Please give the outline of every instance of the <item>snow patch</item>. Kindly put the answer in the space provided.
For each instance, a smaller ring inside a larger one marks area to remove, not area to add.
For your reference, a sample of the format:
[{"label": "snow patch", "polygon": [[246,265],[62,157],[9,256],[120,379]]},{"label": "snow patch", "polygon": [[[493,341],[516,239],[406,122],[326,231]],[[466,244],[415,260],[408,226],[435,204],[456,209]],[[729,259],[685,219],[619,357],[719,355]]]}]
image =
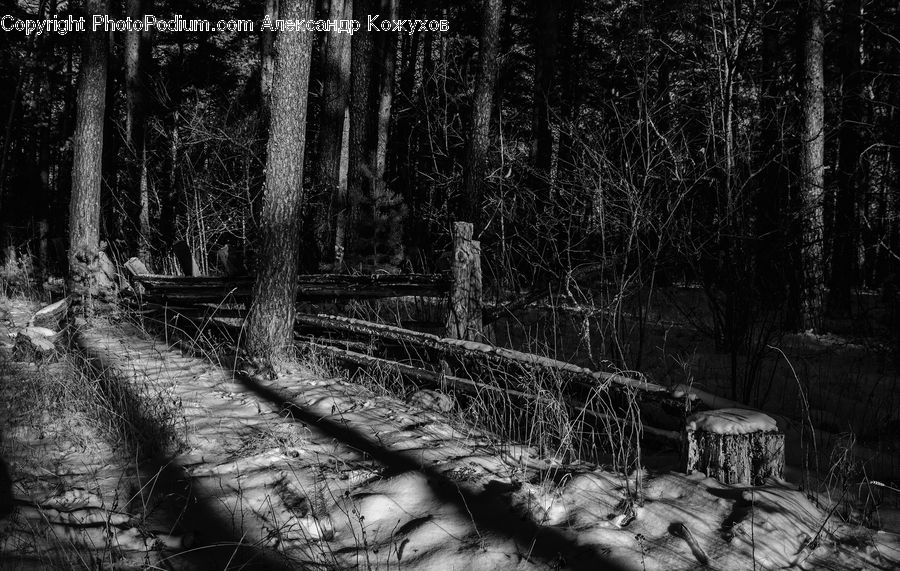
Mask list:
[{"label": "snow patch", "polygon": [[777,431],[777,425],[774,419],[761,412],[745,409],[730,408],[696,413],[687,420],[687,431],[701,430],[709,433],[734,435],[739,434],[747,434],[757,432],[772,432]]}]

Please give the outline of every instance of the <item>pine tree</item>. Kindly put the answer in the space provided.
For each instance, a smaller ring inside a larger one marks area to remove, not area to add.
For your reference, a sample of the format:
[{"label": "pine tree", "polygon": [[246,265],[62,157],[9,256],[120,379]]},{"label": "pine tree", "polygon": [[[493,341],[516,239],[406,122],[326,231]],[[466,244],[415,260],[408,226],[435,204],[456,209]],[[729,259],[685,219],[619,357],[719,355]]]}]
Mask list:
[{"label": "pine tree", "polygon": [[[290,360],[300,248],[301,214],[304,198],[302,183],[312,35],[304,31],[281,31],[276,40],[275,68],[271,96],[271,124],[267,149],[266,186],[260,223],[256,278],[252,292],[252,303],[248,319],[247,353],[260,365],[277,371]],[[315,0],[284,0],[281,9],[282,18],[292,20],[305,20],[313,17]]]},{"label": "pine tree", "polygon": [[[108,34],[101,30],[95,31],[86,30],[79,74],[76,102],[76,118],[73,147],[72,188],[70,202],[69,245],[68,257],[69,269],[69,292],[73,299],[73,310],[82,310],[89,314],[93,307],[93,299],[97,294],[95,280],[99,251],[101,174],[102,168],[104,120],[106,105],[106,90],[108,59]],[[86,0],[84,11],[88,14],[108,14],[108,0]]]}]

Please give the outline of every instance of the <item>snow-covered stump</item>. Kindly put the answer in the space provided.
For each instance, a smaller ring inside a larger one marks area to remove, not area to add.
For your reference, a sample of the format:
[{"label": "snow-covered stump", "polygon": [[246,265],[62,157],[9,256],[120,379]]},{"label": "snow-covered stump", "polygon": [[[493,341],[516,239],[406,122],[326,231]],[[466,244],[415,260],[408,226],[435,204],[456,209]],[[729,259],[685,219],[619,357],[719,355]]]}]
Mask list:
[{"label": "snow-covered stump", "polygon": [[31,319],[29,324],[50,329],[58,329],[61,322],[65,317],[69,302],[69,298],[65,298],[54,303],[44,307],[37,311]]},{"label": "snow-covered stump", "polygon": [[684,435],[684,451],[687,474],[697,470],[725,484],[761,485],[769,478],[782,478],[784,468],[784,434],[778,431],[777,424],[771,417],[756,411],[732,408],[697,413],[688,419]]}]

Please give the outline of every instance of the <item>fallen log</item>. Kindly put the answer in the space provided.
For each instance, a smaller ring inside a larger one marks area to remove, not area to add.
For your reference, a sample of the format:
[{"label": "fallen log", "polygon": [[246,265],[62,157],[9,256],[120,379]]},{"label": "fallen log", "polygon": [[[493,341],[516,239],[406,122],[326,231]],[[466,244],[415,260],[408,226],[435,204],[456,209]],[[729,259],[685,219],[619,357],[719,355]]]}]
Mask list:
[{"label": "fallen log", "polygon": [[145,288],[142,298],[160,304],[181,305],[185,306],[194,303],[247,303],[250,299],[250,289],[221,287],[193,288],[188,290],[181,288],[154,288]]},{"label": "fallen log", "polygon": [[488,325],[500,319],[506,315],[511,315],[516,311],[542,299],[549,296],[551,292],[550,288],[534,290],[520,298],[515,299],[504,304],[489,308],[483,311],[483,324]]},{"label": "fallen log", "polygon": [[661,396],[670,394],[668,389],[646,381],[629,378],[619,374],[591,370],[567,362],[473,341],[443,338],[433,334],[419,332],[388,325],[369,322],[352,318],[322,314],[315,315],[305,314],[297,314],[296,323],[300,325],[384,338],[403,343],[413,344],[441,352],[471,357],[491,359],[516,363],[528,367],[555,370],[572,374],[577,380],[588,383],[591,387],[613,384],[631,388],[644,393],[657,393]]},{"label": "fallen log", "polygon": [[153,274],[138,274],[135,278],[149,288],[165,287],[180,288],[208,287],[217,288],[248,287],[252,287],[253,282],[253,278],[248,276],[234,277],[200,276],[196,277],[184,276],[176,276]]},{"label": "fallen log", "polygon": [[[449,386],[466,394],[479,395],[485,391],[540,402],[551,402],[545,397],[510,388],[500,387],[460,377],[435,372],[405,364],[310,341],[303,340],[305,344],[343,362],[365,367],[376,367],[386,370],[442,388]],[[563,402],[577,413],[586,415],[604,423],[610,422],[621,423],[623,419],[591,409],[583,402],[569,398],[562,398]],[[682,436],[677,432],[644,425],[641,427],[645,433],[672,441],[680,442]]]},{"label": "fallen log", "polygon": [[[449,290],[449,278],[444,274],[382,274],[364,275],[342,274],[300,274],[297,283],[305,284],[360,286],[369,285],[394,285],[429,286],[441,289],[445,292]],[[252,286],[254,279],[250,276],[222,277],[210,276],[193,277],[151,274],[142,274],[137,277],[148,286],[182,286],[189,287],[193,285],[204,286],[221,286],[227,284],[238,286]]]},{"label": "fallen log", "polygon": [[589,391],[609,391],[616,408],[626,409],[631,401],[637,401],[642,415],[650,424],[670,430],[684,428],[685,398],[663,387],[643,380],[633,379],[620,374],[594,371],[563,361],[472,341],[442,338],[438,336],[350,318],[320,314],[315,316],[301,313],[296,316],[297,325],[366,336],[374,336],[384,341],[433,351],[441,355],[493,362],[501,366],[515,365],[524,370],[535,370],[556,371],[567,374],[571,383]]}]

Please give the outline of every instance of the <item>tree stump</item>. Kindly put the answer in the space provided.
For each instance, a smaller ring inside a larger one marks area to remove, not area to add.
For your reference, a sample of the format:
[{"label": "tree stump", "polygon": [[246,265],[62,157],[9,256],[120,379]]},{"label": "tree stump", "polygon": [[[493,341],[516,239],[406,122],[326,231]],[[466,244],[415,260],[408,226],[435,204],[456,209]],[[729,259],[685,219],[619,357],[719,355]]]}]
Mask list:
[{"label": "tree stump", "polygon": [[147,275],[151,273],[146,266],[138,257],[133,257],[126,261],[124,265],[127,271],[133,276]]},{"label": "tree stump", "polygon": [[35,361],[44,361],[52,359],[57,353],[55,342],[58,336],[55,331],[49,329],[44,327],[27,327],[17,333],[14,351],[17,357],[24,360]]},{"label": "tree stump", "polygon": [[30,321],[30,325],[52,329],[58,329],[61,322],[65,317],[69,301],[67,297],[63,299],[42,308],[36,312]]},{"label": "tree stump", "polygon": [[97,289],[98,296],[108,301],[115,301],[118,284],[117,280],[118,276],[115,265],[105,252],[101,250],[98,254],[97,263],[97,267],[95,275],[95,282]]},{"label": "tree stump", "polygon": [[689,474],[696,470],[725,484],[762,485],[769,477],[782,478],[784,468],[784,434],[778,431],[776,423],[772,418],[760,412],[749,410],[732,408],[697,413],[688,419],[684,435],[685,471]]}]

